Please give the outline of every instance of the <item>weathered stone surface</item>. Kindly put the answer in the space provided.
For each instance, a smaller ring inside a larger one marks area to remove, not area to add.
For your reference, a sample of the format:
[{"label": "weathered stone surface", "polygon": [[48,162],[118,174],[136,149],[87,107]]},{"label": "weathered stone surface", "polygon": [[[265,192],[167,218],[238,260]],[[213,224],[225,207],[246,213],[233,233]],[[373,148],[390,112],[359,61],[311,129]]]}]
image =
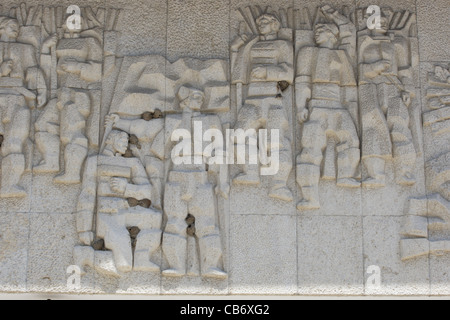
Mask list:
[{"label": "weathered stone surface", "polygon": [[[300,295],[449,295],[448,260],[450,253],[450,59],[448,47],[448,5],[445,0],[332,0],[293,1],[289,0],[110,0],[78,0],[81,27],[77,28],[77,9],[69,0],[26,1],[4,0],[0,5],[0,292],[180,295],[269,294]],[[370,30],[366,8],[372,4],[381,7],[381,28]]]}]

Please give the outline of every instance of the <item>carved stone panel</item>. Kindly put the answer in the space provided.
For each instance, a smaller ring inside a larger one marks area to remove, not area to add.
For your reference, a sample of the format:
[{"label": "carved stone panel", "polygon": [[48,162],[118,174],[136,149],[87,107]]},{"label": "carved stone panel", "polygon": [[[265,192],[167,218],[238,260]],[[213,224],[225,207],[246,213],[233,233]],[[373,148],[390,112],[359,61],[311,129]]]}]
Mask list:
[{"label": "carved stone panel", "polygon": [[[81,1],[72,4],[49,0],[21,3],[5,0],[0,5],[0,292],[33,292],[117,294],[246,294],[325,295],[427,294],[438,277],[450,289],[447,264],[450,254],[450,63],[441,60],[448,52],[431,52],[447,43],[423,48],[441,35],[428,33],[441,24],[428,21],[423,0],[378,0],[377,6],[370,0],[311,1],[273,0],[139,0]],[[431,12],[447,7],[437,0],[430,4]]]}]

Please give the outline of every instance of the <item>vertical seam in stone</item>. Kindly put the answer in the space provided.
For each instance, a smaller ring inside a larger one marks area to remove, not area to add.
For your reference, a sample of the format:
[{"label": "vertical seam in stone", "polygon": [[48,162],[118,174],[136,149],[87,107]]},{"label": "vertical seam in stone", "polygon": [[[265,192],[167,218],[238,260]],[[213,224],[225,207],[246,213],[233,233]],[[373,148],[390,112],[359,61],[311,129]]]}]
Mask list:
[{"label": "vertical seam in stone", "polygon": [[[230,185],[230,190],[228,199],[225,201],[226,205],[225,208],[227,211],[226,213],[225,226],[223,226],[225,235],[226,250],[224,252],[223,261],[226,262],[226,271],[228,275],[227,280],[227,295],[231,295],[230,280],[231,262],[230,264],[231,252],[231,194],[232,196],[231,187],[232,183],[231,178],[231,172],[232,171],[228,170],[228,181]],[[231,30],[232,32],[231,23],[232,1],[228,0],[228,64],[228,71],[229,82],[230,94],[232,93],[231,74],[231,55],[230,51],[231,43]],[[232,100],[230,95],[230,114],[233,112],[232,108]],[[235,119],[237,116],[233,114]],[[225,159],[226,164],[227,159]],[[224,265],[225,268],[225,262]]]},{"label": "vertical seam in stone", "polygon": [[[165,205],[164,202],[165,190],[165,186],[167,182],[166,174],[167,170],[166,149],[164,145],[163,159],[163,163],[162,188],[160,196],[161,198],[162,217],[163,217],[162,221],[164,221],[164,209]],[[166,0],[166,12],[165,35],[165,65],[164,69],[165,77],[167,74],[167,68],[168,46],[168,34],[169,12],[169,0]],[[164,232],[162,224],[161,226],[161,231],[160,254],[160,268],[162,269],[163,265],[164,254],[162,248],[163,242],[162,244]],[[164,86],[164,93],[165,97],[164,102],[164,112],[168,111],[167,110],[167,79],[165,79]],[[159,274],[159,283],[160,281],[159,295],[163,295],[163,281],[162,270]],[[166,141],[166,129],[165,127],[166,123],[164,119],[164,124],[163,128],[164,132],[164,141]]]},{"label": "vertical seam in stone", "polygon": [[[422,81],[422,76],[421,67],[422,63],[420,45],[420,33],[418,15],[419,13],[417,4],[417,0],[415,0],[416,29],[417,35],[418,50],[419,60],[418,72],[419,82],[419,95],[418,95],[420,107],[420,115],[421,127],[422,137],[421,135],[423,152],[422,153],[424,169],[424,173],[425,193],[428,201],[429,197],[427,187],[426,162],[425,147],[423,121],[423,116],[424,108],[423,103],[422,88],[424,84]],[[428,253],[428,295],[431,296],[432,281],[431,278],[431,244],[429,240],[428,243],[429,248]],[[427,200],[427,224],[429,225],[429,204]]]}]

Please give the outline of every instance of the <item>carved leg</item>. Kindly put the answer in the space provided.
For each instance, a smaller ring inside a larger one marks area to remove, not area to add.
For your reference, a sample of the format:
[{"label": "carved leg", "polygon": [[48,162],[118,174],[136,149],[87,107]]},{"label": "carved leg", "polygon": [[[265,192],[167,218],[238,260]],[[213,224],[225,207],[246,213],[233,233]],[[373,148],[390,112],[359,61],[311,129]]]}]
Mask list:
[{"label": "carved leg", "polygon": [[396,175],[396,180],[398,184],[409,186],[416,184],[416,177],[414,172],[416,160],[416,153],[411,132],[409,128],[410,117],[409,116],[409,112],[407,108],[399,97],[390,99],[390,105],[387,114],[387,122],[391,132],[391,136],[393,147],[393,153]]},{"label": "carved leg", "polygon": [[303,200],[298,204],[297,209],[300,210],[315,210],[320,209],[319,192],[320,166],[313,165],[309,164],[299,164],[297,167],[297,182],[301,188],[303,196]]},{"label": "carved leg", "polygon": [[97,236],[105,240],[105,247],[113,252],[116,268],[121,272],[132,272],[133,259],[131,241],[130,235],[126,227],[117,223],[116,218],[107,214],[98,214]]},{"label": "carved leg", "polygon": [[58,136],[47,132],[37,132],[35,135],[36,146],[42,155],[43,159],[38,166],[34,167],[33,171],[38,174],[43,173],[56,173],[60,171],[60,140]]},{"label": "carved leg", "polygon": [[383,158],[375,157],[367,157],[363,159],[363,163],[367,170],[369,177],[363,181],[363,186],[369,188],[380,188],[385,186],[385,162],[386,162]]},{"label": "carved leg", "polygon": [[211,235],[198,238],[201,264],[201,270],[202,276],[212,278],[218,278],[223,279],[227,277],[227,273],[222,270],[218,267],[223,254],[220,236],[217,234],[213,234]]},{"label": "carved leg", "polygon": [[[248,145],[245,141],[238,142],[237,147],[237,162],[242,165],[243,173],[234,178],[232,183],[237,184],[256,185],[260,184],[260,167],[257,160],[257,164],[250,164],[250,159],[249,154],[246,150],[247,145],[250,150],[257,150],[257,137],[249,138]],[[261,125],[260,107],[253,104],[246,104],[239,112],[238,121],[235,128],[237,130],[241,129],[245,131],[250,129],[257,130]]]},{"label": "carved leg", "polygon": [[10,154],[2,159],[2,172],[1,181],[0,198],[22,198],[27,196],[27,194],[23,188],[19,184],[21,178],[25,170],[25,156],[22,154]]},{"label": "carved leg", "polygon": [[180,277],[186,275],[187,249],[187,235],[186,231],[187,225],[185,221],[188,213],[187,203],[182,200],[183,196],[182,185],[177,183],[168,182],[165,189],[164,198],[165,212],[168,218],[168,220],[164,232],[162,243],[162,250],[169,264],[169,268],[161,273],[165,276]]},{"label": "carved leg", "polygon": [[2,171],[0,197],[5,198],[19,198],[26,197],[27,193],[25,191],[19,184],[22,177],[25,171],[25,163],[24,146],[29,136],[31,116],[30,109],[23,107],[18,103],[24,102],[21,99],[17,101],[10,101],[10,103],[15,103],[16,105],[13,112],[11,122],[7,125],[3,143],[2,144],[1,150],[3,158],[2,161]]},{"label": "carved leg", "polygon": [[342,109],[336,112],[334,119],[334,129],[340,143],[336,146],[338,171],[337,176],[337,184],[339,187],[354,188],[358,188],[362,185],[358,179],[360,176],[360,172],[359,167],[361,158],[360,141],[354,122],[350,114],[347,110]]},{"label": "carved leg", "polygon": [[136,246],[134,254],[134,270],[138,271],[151,272],[160,272],[160,267],[150,261],[151,254],[155,252],[159,248],[161,241],[161,230],[141,230],[137,237],[136,242]]},{"label": "carved leg", "polygon": [[[87,155],[88,151],[86,146],[71,143],[66,146],[64,154],[65,164],[65,172],[55,177],[54,182],[60,184],[77,184],[81,183],[81,172],[82,166]],[[86,144],[87,146],[87,139]]]},{"label": "carved leg", "polygon": [[289,124],[283,106],[280,106],[273,106],[269,112],[268,127],[269,135],[274,130],[279,130],[279,135],[280,141],[275,141],[271,142],[271,149],[278,148],[279,150],[279,159],[273,159],[273,153],[272,156],[272,161],[279,161],[279,171],[273,176],[271,190],[269,194],[270,197],[289,202],[293,200],[293,195],[291,191],[286,185],[293,167],[293,158],[292,148],[289,131]]},{"label": "carved leg", "polygon": [[165,270],[162,272],[163,276],[180,277],[186,274],[187,245],[186,237],[181,236],[167,233],[165,233],[163,237],[163,244],[162,246],[164,254],[167,259],[169,263],[170,268]]},{"label": "carved leg", "polygon": [[320,110],[314,109],[310,116],[310,121],[304,124],[303,130],[302,143],[303,149],[297,161],[297,183],[301,188],[303,195],[303,199],[297,206],[298,210],[314,210],[320,208],[319,193],[319,185],[321,169],[321,165],[323,158],[323,152],[327,145],[326,126],[327,116]]}]

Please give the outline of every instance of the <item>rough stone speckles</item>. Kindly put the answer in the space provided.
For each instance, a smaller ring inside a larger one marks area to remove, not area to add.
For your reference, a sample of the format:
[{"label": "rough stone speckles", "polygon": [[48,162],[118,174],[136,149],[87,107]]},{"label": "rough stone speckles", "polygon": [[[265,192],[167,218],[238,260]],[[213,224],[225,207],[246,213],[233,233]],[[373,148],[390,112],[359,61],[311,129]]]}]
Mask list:
[{"label": "rough stone speckles", "polygon": [[237,215],[232,217],[231,223],[230,256],[230,294],[297,294],[296,217],[284,216],[259,216],[253,215],[249,216]]},{"label": "rough stone speckles", "polygon": [[26,285],[27,279],[28,244],[29,229],[30,227],[28,214],[12,213],[0,213],[0,291],[5,292],[25,292],[27,289]]},{"label": "rough stone speckles", "polygon": [[[401,260],[400,244],[401,233],[403,226],[403,217],[365,217],[363,222],[364,238],[364,250],[365,294],[370,295],[425,295],[429,294],[430,279],[429,276],[429,259],[427,255],[412,260],[406,261]],[[373,282],[368,282],[370,275],[367,271],[370,266],[376,266],[380,268],[381,281],[380,286],[371,285]]]},{"label": "rough stone speckles", "polygon": [[363,282],[362,241],[362,226],[360,217],[301,217],[298,221],[298,279],[299,293],[303,295],[320,295],[324,294],[339,295],[362,295],[364,290]]}]

